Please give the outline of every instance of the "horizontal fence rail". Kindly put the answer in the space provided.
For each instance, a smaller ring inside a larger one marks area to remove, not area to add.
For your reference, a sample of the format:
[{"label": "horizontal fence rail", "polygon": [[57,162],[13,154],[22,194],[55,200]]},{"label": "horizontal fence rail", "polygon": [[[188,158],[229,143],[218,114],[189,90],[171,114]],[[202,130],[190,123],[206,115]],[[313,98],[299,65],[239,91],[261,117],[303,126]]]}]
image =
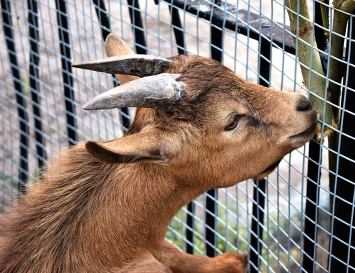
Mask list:
[{"label": "horizontal fence rail", "polygon": [[[173,6],[180,8],[185,12],[188,12],[208,21],[213,25],[219,27],[223,26],[227,29],[237,32],[259,41],[261,35],[266,38],[273,41],[273,44],[278,46],[288,52],[294,54],[295,52],[295,45],[292,36],[284,31],[285,28],[290,30],[289,26],[280,25],[261,15],[253,13],[248,10],[239,9],[234,5],[222,1],[221,4],[214,8],[207,2],[202,1],[196,2],[197,1],[163,0],[168,2]],[[243,23],[248,21],[248,24]]]},{"label": "horizontal fence rail", "polygon": [[[114,76],[103,76],[90,72],[83,74],[72,70],[71,64],[82,59],[98,58],[104,55],[103,42],[110,32],[119,33],[138,54],[195,54],[189,50],[195,42],[197,54],[206,46],[204,54],[222,63],[227,63],[231,57],[235,69],[239,60],[236,54],[238,47],[246,47],[245,56],[255,55],[256,69],[247,61],[242,64],[246,72],[245,76],[256,75],[255,81],[264,86],[273,87],[273,72],[280,72],[282,79],[289,77],[293,83],[293,91],[298,87],[302,87],[302,79],[296,68],[294,74],[286,77],[287,62],[285,58],[290,58],[297,65],[297,52],[300,41],[292,32],[290,27],[263,13],[261,6],[252,8],[243,2],[239,3],[180,0],[144,1],[133,0],[117,3],[102,0],[80,1],[74,5],[64,0],[42,1],[28,0],[25,6],[21,1],[1,0],[2,30],[1,37],[5,45],[1,50],[1,64],[4,72],[0,79],[0,86],[4,91],[1,97],[1,110],[5,113],[0,122],[3,132],[0,139],[4,144],[4,155],[1,159],[3,170],[0,179],[0,211],[19,193],[26,193],[26,183],[41,172],[47,160],[61,149],[87,139],[108,139],[122,136],[129,126],[133,111],[124,108],[104,114],[83,113],[80,106],[96,92],[100,92],[120,84]],[[355,272],[355,238],[352,233],[354,227],[355,155],[355,109],[354,56],[355,16],[351,15],[349,20],[343,67],[342,101],[338,128],[334,130],[339,150],[332,151],[324,141],[312,140],[306,149],[296,151],[284,159],[286,173],[279,168],[267,178],[257,181],[248,181],[230,189],[212,189],[183,208],[172,221],[166,238],[187,252],[212,257],[226,251],[249,250],[249,272]],[[316,1],[313,8],[315,36],[314,40],[322,51],[321,56],[324,74],[329,70],[329,49],[331,42],[323,28],[326,18],[319,15],[323,12],[322,3]],[[335,174],[325,162],[325,154],[331,156],[332,152],[337,157]],[[292,203],[292,192],[301,198],[297,217],[293,218],[291,210],[297,210]],[[324,173],[334,179],[334,189],[324,189]],[[293,166],[292,159],[295,153],[302,156],[301,167]],[[328,208],[324,208],[321,195],[329,194]],[[292,185],[293,176],[300,177],[299,188]],[[16,111],[16,126],[10,115],[4,115]],[[330,219],[330,224],[322,225],[322,217]],[[232,40],[235,45],[232,49],[225,47]],[[273,200],[269,195],[276,190],[276,196]],[[286,209],[282,208],[284,199],[288,202]],[[282,67],[277,66],[281,53]],[[50,71],[46,71],[41,67],[45,63]],[[20,31],[22,26],[27,26],[27,32]],[[54,16],[43,17],[46,11]],[[286,188],[287,195],[281,192],[282,187]],[[307,95],[314,95],[311,90],[307,90]],[[271,1],[273,5],[281,5],[276,1]],[[49,41],[53,48],[45,46]]]}]

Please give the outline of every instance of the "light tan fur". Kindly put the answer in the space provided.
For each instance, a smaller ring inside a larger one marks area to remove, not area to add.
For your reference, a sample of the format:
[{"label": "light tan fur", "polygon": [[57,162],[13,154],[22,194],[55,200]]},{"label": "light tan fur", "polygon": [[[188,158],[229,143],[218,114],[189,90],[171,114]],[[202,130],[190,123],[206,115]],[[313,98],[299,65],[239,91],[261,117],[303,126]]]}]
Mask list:
[{"label": "light tan fur", "polygon": [[[0,226],[0,273],[68,272],[73,273],[143,272],[174,273],[243,273],[247,267],[247,254],[227,253],[214,258],[198,257],[183,253],[163,240],[170,220],[181,207],[208,189],[232,186],[248,178],[261,178],[272,171],[285,154],[301,146],[312,138],[317,120],[316,114],[301,95],[279,92],[246,82],[222,65],[210,59],[194,56],[178,56],[170,58],[172,63],[167,72],[181,74],[180,80],[185,84],[186,99],[172,111],[138,108],[133,122],[125,136],[116,140],[101,142],[92,141],[62,152],[52,161],[38,183],[29,189],[27,194],[2,218]],[[110,35],[106,42],[107,55],[127,53],[127,46],[117,41],[117,37]],[[121,77],[123,83],[135,78]]]}]

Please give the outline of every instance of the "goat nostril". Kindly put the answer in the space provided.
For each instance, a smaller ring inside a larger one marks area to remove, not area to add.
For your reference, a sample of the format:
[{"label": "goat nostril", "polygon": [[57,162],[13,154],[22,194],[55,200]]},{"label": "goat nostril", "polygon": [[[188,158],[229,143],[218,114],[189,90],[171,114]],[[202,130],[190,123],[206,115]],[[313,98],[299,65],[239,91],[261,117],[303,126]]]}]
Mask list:
[{"label": "goat nostril", "polygon": [[299,102],[297,106],[297,109],[295,110],[300,111],[307,111],[312,110],[312,107],[309,101],[304,99],[303,99],[300,101]]}]

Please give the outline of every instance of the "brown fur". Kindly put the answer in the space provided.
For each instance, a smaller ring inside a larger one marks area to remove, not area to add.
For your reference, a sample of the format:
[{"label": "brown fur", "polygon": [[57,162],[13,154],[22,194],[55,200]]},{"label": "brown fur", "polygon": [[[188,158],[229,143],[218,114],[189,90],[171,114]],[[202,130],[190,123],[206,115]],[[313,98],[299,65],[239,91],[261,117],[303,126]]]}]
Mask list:
[{"label": "brown fur", "polygon": [[[260,178],[268,174],[283,156],[312,138],[316,121],[316,113],[310,109],[299,109],[299,105],[305,100],[300,95],[280,92],[249,83],[239,78],[229,69],[210,59],[193,56],[179,56],[170,58],[174,61],[167,72],[182,74],[179,80],[185,83],[186,99],[171,112],[142,108],[138,109],[133,123],[124,137],[113,141],[101,142],[90,141],[84,146],[78,146],[62,152],[48,166],[42,177],[0,221],[0,273],[70,272],[87,273],[110,272],[241,273],[247,269],[247,254],[229,253],[213,258],[197,257],[183,253],[163,241],[169,221],[182,206],[206,190],[230,186],[249,178]],[[226,130],[236,114],[242,116],[234,130]]]}]

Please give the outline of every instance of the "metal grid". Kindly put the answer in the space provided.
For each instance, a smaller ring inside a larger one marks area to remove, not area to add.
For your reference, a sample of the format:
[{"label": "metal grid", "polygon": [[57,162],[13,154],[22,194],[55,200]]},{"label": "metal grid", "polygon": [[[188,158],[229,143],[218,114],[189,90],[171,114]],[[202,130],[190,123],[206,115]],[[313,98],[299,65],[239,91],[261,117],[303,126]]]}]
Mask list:
[{"label": "metal grid", "polygon": [[[71,70],[70,63],[104,57],[103,38],[111,31],[123,38],[137,53],[167,56],[185,53],[209,56],[222,62],[244,78],[277,89],[294,92],[325,100],[310,89],[311,76],[306,87],[300,71],[300,61],[294,55],[302,44],[297,35],[293,43],[286,6],[283,1],[274,0],[255,2],[238,0],[225,2],[195,1],[120,1],[1,0],[2,8],[1,48],[0,101],[0,141],[1,145],[0,210],[21,191],[25,191],[25,182],[37,175],[44,163],[61,149],[87,139],[109,139],[120,137],[124,132],[132,113],[129,109],[90,113],[82,111],[81,106],[92,97],[118,84],[112,77],[94,72]],[[353,125],[355,112],[351,107],[354,85],[352,77],[344,77],[342,82],[343,98],[339,125],[334,131],[339,145],[331,146],[323,135],[320,144],[314,141],[285,157],[278,168],[263,181],[246,181],[235,187],[206,193],[181,210],[172,221],[166,238],[185,251],[199,255],[213,255],[228,251],[248,250],[250,254],[249,272],[351,272],[355,269],[353,228],[354,216],[354,175],[348,170],[353,170],[355,150]],[[342,60],[346,75],[353,75],[355,60],[351,52],[353,27],[351,22],[345,37],[347,50]],[[317,1],[309,7],[315,9],[315,16],[311,20],[313,25],[323,30],[316,18],[320,4],[330,7],[330,22],[335,15],[333,7]],[[319,38],[317,42],[326,63],[330,63],[328,43],[322,48]],[[335,154],[336,168],[328,166],[329,154]],[[329,173],[335,179],[334,188],[329,187]],[[321,124],[323,132],[333,125],[326,122]],[[333,82],[325,72],[327,86]]]}]

